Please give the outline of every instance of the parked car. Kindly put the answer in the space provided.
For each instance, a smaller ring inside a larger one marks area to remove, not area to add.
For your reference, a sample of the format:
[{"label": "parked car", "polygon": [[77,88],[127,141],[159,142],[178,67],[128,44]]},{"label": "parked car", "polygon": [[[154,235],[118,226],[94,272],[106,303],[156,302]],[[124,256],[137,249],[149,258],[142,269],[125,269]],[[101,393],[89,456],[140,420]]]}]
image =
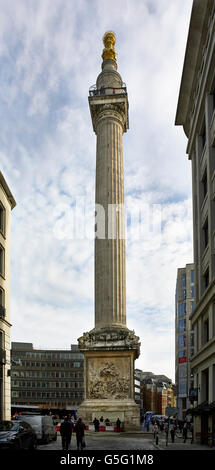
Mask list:
[{"label": "parked car", "polygon": [[20,420],[12,420],[10,421],[0,421],[0,450],[7,449],[14,449],[18,450],[22,449],[35,450],[37,446],[36,432],[32,428],[27,422]]},{"label": "parked car", "polygon": [[40,441],[47,443],[51,441],[52,440],[56,440],[57,438],[57,432],[51,416],[33,415],[28,414],[30,415],[25,414],[27,415],[22,415],[22,419],[29,423],[36,433],[37,440]]}]

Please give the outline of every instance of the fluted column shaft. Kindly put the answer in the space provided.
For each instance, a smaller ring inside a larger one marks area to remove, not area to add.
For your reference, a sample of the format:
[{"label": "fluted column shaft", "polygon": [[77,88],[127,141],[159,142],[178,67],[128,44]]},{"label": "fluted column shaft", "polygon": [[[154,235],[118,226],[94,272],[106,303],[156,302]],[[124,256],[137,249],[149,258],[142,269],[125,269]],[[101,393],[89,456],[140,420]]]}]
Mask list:
[{"label": "fluted column shaft", "polygon": [[116,325],[126,326],[126,289],[125,256],[124,197],[123,149],[122,137],[123,133],[123,120],[121,114],[114,110],[110,109],[102,109],[97,119],[96,129],[97,139],[96,174],[96,203],[101,205],[104,209],[105,213],[105,239],[95,238],[95,327],[113,326]]}]

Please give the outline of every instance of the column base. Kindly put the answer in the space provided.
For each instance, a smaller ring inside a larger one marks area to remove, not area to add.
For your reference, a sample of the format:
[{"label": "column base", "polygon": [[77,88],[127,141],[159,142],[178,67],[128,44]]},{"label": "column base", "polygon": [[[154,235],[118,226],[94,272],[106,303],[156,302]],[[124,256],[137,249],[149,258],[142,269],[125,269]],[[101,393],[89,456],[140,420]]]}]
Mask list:
[{"label": "column base", "polygon": [[133,430],[140,430],[140,410],[137,404],[132,399],[123,401],[119,400],[90,400],[85,399],[78,409],[78,416],[81,417],[85,424],[91,424],[96,416],[99,421],[101,416],[103,416],[104,422],[107,417],[114,426],[118,418],[119,418],[124,427],[124,431]]}]

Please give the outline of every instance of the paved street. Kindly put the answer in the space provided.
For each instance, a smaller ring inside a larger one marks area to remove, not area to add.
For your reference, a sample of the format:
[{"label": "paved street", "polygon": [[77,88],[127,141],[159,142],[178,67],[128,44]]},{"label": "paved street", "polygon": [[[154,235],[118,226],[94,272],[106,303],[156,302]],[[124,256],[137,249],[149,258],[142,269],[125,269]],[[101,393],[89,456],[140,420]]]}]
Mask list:
[{"label": "paved street", "polygon": [[[119,435],[115,433],[98,433],[86,432],[85,437],[86,445],[88,450],[154,450],[153,437],[151,434],[149,437],[142,434],[124,433],[120,433]],[[61,439],[62,437],[58,436],[57,441],[51,443],[47,445],[42,445],[38,446],[38,450],[62,450]],[[71,442],[70,450],[76,450],[76,438],[73,434]]]},{"label": "paved street", "polygon": [[[153,434],[140,432],[134,433],[122,433],[118,434],[114,433],[101,433],[86,432],[85,437],[87,450],[157,450],[209,450],[209,446],[204,446],[192,444],[189,438],[185,444],[181,438],[176,438],[173,445],[170,441],[166,447],[165,437],[163,433],[159,433],[159,442],[157,446],[153,438]],[[39,445],[37,450],[60,450],[62,449],[60,436],[59,435],[56,442],[52,442],[46,445]],[[71,442],[70,450],[76,450],[76,438],[73,434]]]}]

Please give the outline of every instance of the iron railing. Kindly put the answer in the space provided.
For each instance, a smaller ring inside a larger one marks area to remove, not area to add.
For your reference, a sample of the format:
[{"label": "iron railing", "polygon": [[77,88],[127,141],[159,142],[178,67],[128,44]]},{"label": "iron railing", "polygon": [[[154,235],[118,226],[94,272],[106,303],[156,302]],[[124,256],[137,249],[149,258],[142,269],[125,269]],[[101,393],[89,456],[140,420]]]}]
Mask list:
[{"label": "iron railing", "polygon": [[97,85],[92,85],[89,90],[89,96],[100,96],[109,95],[122,94],[126,94],[127,92],[126,84],[124,83],[122,83],[122,87],[112,87],[108,86],[106,87],[102,87],[99,89],[95,86]]}]

